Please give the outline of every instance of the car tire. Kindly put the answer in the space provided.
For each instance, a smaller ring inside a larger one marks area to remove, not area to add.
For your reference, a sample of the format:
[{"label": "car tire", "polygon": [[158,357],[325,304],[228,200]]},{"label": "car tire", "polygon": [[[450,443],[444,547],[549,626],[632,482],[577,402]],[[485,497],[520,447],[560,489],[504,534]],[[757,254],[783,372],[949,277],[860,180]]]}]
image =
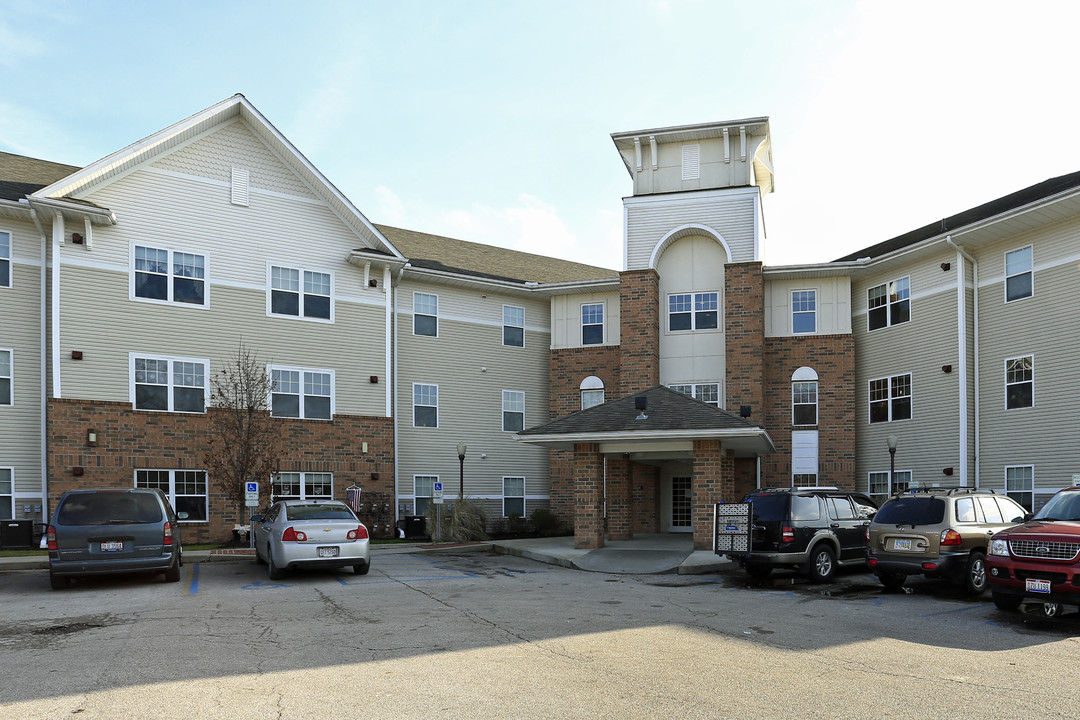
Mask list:
[{"label": "car tire", "polygon": [[991,592],[993,603],[999,610],[1006,611],[1014,611],[1019,608],[1023,601],[1022,596],[1000,593],[992,590]]},{"label": "car tire", "polygon": [[896,572],[882,572],[877,575],[880,582],[887,590],[896,591],[901,589],[905,582],[907,577],[904,573]]},{"label": "car tire", "polygon": [[807,567],[808,569],[807,573],[812,582],[827,582],[835,575],[836,566],[835,552],[827,545],[823,544],[819,544],[812,549]]},{"label": "car tire", "polygon": [[179,582],[181,575],[180,567],[181,561],[179,553],[174,559],[173,564],[164,572],[164,578],[166,582]]},{"label": "car tire", "polygon": [[357,564],[353,566],[353,570],[354,574],[359,575],[365,575],[369,573],[370,567],[370,563],[366,563],[362,564]]},{"label": "car tire", "polygon": [[744,568],[748,575],[754,578],[763,579],[768,577],[771,573],[773,568],[771,566],[757,563],[747,563]]},{"label": "car tire", "polygon": [[50,571],[49,577],[50,579],[50,585],[53,590],[62,590],[67,588],[69,584],[69,578],[61,575],[57,575]]},{"label": "car tire", "polygon": [[270,580],[281,580],[284,576],[284,571],[275,564],[270,546],[267,546],[267,555],[268,575]]},{"label": "car tire", "polygon": [[965,567],[963,578],[963,586],[966,593],[973,596],[977,596],[984,593],[988,585],[987,573],[985,560],[985,556],[981,551],[974,550],[969,553],[969,557]]}]

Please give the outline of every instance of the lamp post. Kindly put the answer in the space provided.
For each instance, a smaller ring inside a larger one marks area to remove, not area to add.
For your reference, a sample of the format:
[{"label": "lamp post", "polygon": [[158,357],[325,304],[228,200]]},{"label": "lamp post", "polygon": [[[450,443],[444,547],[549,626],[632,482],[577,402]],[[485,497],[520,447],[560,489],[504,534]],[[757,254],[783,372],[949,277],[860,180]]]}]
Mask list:
[{"label": "lamp post", "polygon": [[464,462],[467,449],[467,445],[464,442],[458,443],[456,448],[457,450],[460,468],[459,481],[459,500],[463,500],[464,494]]},{"label": "lamp post", "polygon": [[894,490],[895,456],[898,442],[897,435],[889,435],[886,440],[890,456],[889,490],[891,494]]}]

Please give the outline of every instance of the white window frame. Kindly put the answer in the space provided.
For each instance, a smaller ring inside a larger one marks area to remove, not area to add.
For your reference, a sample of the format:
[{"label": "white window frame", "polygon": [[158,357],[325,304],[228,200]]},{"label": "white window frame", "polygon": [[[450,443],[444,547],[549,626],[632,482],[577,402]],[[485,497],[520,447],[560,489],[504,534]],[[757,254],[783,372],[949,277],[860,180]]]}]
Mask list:
[{"label": "white window frame", "polygon": [[[1004,253],[1003,262],[1004,286],[1003,290],[1004,294],[1004,299],[1006,303],[1015,302],[1032,297],[1034,294],[1034,256],[1033,245],[1030,244],[1025,246],[1013,249]],[[1030,292],[1025,295],[1010,299],[1009,294],[1009,283],[1010,279],[1020,277],[1024,275],[1028,275]],[[1028,251],[1029,256],[1027,269],[1009,274],[1009,256],[1026,251]]]},{"label": "white window frame", "polygon": [[[335,323],[336,313],[336,281],[335,274],[330,270],[267,262],[266,267],[266,313],[267,317],[282,318],[330,324]],[[297,314],[273,312],[273,294],[275,290],[282,292],[295,293],[297,297]],[[329,318],[305,315],[307,299],[309,297],[324,297],[328,299],[329,307]],[[297,273],[296,282],[296,289],[274,288],[274,273],[275,269],[283,270]],[[324,295],[320,292],[308,292],[306,288],[307,274],[327,276],[329,283],[329,295]]]},{"label": "white window frame", "polygon": [[[524,391],[508,390],[503,389],[502,392],[502,423],[501,427],[503,432],[519,432],[519,429],[507,429],[507,415],[520,415],[521,419],[521,429],[525,429],[525,421],[526,399]],[[520,409],[516,408],[520,403]]]},{"label": "white window frame", "polygon": [[[817,380],[796,380],[791,383],[792,401],[792,412],[791,419],[792,425],[797,427],[816,426],[819,424],[819,384]],[[805,423],[799,423],[797,420],[797,408],[803,406],[809,406],[812,405],[814,415],[813,422]],[[798,402],[801,396],[799,391],[806,393],[806,388],[801,389],[797,386],[812,386],[813,398],[813,402]]]},{"label": "white window frame", "polygon": [[[581,303],[579,316],[581,323],[581,346],[603,345],[606,340],[606,304],[602,302],[597,303]],[[600,326],[600,340],[597,342],[586,342],[585,333],[586,327],[592,328]],[[592,322],[586,323],[586,308],[598,308],[600,309],[600,323]]]},{"label": "white window frame", "polygon": [[16,484],[15,473],[15,468],[12,466],[0,466],[0,472],[7,471],[10,484],[10,493],[4,493],[0,492],[0,514],[3,510],[2,499],[5,498],[8,500],[10,509],[10,517],[14,518],[16,509],[14,501]]},{"label": "white window frame", "polygon": [[14,234],[9,230],[0,230],[0,236],[7,236],[7,241],[0,246],[0,267],[6,267],[7,273],[7,278],[6,282],[0,282],[0,288],[11,288],[13,285],[13,279],[14,271],[12,259],[11,260]]},{"label": "white window frame", "polygon": [[[334,499],[334,478],[332,472],[307,472],[286,470],[275,473],[271,480],[271,498],[273,502],[282,499],[297,499],[301,500],[318,499]],[[283,476],[295,477],[297,486],[299,490],[299,495],[282,493],[277,492]],[[329,484],[329,492],[323,493],[314,493],[309,490],[315,483],[317,477],[319,486]]]},{"label": "white window frame", "polygon": [[792,476],[791,487],[816,487],[819,483],[819,475],[816,473],[793,473]]},{"label": "white window frame", "polygon": [[[721,393],[721,382],[704,382],[702,383],[674,383],[667,386],[671,389],[699,400],[715,407],[720,407]],[[715,386],[716,392],[716,402],[702,398],[708,395],[707,389]]]},{"label": "white window frame", "polygon": [[[413,428],[436,429],[439,427],[439,385],[430,383],[412,383],[412,405],[413,409],[412,418]],[[435,425],[416,425],[416,407],[433,407],[435,411]],[[417,403],[417,388],[434,388],[434,404]]]},{"label": "white window frame", "polygon": [[[689,291],[668,293],[666,297],[666,316],[665,333],[676,334],[695,332],[719,332],[721,328],[721,294],[716,290],[708,290],[704,291]],[[690,328],[671,329],[671,319],[673,314],[690,316]],[[699,316],[705,313],[716,313],[716,324],[712,327],[699,327]],[[689,298],[687,309],[672,311],[672,302],[674,298]],[[709,308],[702,307],[702,302],[707,299],[711,300],[713,307]]]},{"label": "white window frame", "polygon": [[[867,288],[867,331],[871,332],[910,322],[912,318],[911,287],[910,274]],[[885,324],[875,328],[870,327],[871,317],[871,311],[879,307],[885,307]],[[907,319],[893,322],[893,309],[905,302],[907,303]],[[884,301],[871,307],[871,297],[870,293],[880,288],[884,288]],[[894,295],[899,295],[894,291],[894,286],[901,282],[906,282],[905,297],[894,299]]]},{"label": "white window frame", "polygon": [[[525,347],[525,323],[524,319],[525,313],[525,308],[520,306],[503,305],[503,330],[502,345],[508,347]],[[507,329],[519,329],[521,333],[521,344],[507,343]],[[520,325],[515,322],[518,318],[514,317],[508,317],[508,313],[514,311],[520,312]]]},{"label": "white window frame", "polygon": [[[167,496],[174,510],[178,514],[183,511],[178,507],[177,498],[201,498],[207,517],[194,519],[178,518],[180,523],[210,523],[210,512],[209,491],[210,487],[209,476],[206,470],[186,469],[138,468],[134,471],[133,487],[140,488],[158,488],[163,490]],[[189,492],[177,493],[177,474],[193,474],[202,476],[203,493]],[[140,475],[144,473],[166,473],[168,477],[168,488],[163,488],[157,484],[140,484]]]},{"label": "white window frame", "polygon": [[[334,419],[336,412],[336,382],[335,371],[331,369],[280,365],[267,365],[267,372],[269,376],[270,393],[267,401],[272,417],[279,418],[328,421]],[[294,395],[298,397],[298,415],[278,415],[273,412],[274,404],[274,395]],[[309,397],[316,398],[329,397],[329,417],[307,417],[305,399]],[[298,383],[297,392],[278,392],[278,384],[274,379],[274,371],[283,372],[298,373]],[[313,392],[308,392],[309,381],[315,381],[314,375],[328,375],[330,384],[329,395]]]},{"label": "white window frame", "polygon": [[[872,471],[867,474],[867,494],[873,497],[889,497],[899,492],[905,492],[910,488],[913,481],[913,471],[909,469],[907,470],[896,470],[891,478],[889,470],[881,471]],[[875,492],[875,476],[883,476],[885,492]],[[897,485],[902,485],[901,491],[896,489]],[[900,478],[900,483],[895,482]],[[901,478],[906,477],[906,481]]]},{"label": "white window frame", "polygon": [[[1004,482],[1005,494],[1023,506],[1030,512],[1034,510],[1035,481],[1033,464],[1027,464],[1025,465],[1017,465],[1005,466],[1004,471]],[[1030,471],[1030,477],[1026,478],[1014,478],[1014,481],[1018,479],[1030,482],[1028,489],[1014,489],[1010,487],[1010,471],[1025,470]],[[1019,499],[1018,495],[1027,495],[1030,501],[1026,504]]]},{"label": "white window frame", "polygon": [[[909,372],[875,378],[871,378],[868,382],[868,424],[880,425],[889,422],[903,422],[914,418],[914,389],[913,374]],[[909,416],[905,418],[893,418],[894,401],[907,397],[909,404]],[[873,404],[883,401],[887,402],[888,416],[887,420],[873,421]],[[908,377],[908,395],[893,395],[894,379]],[[885,398],[874,399],[873,394],[873,383],[885,380],[889,395]]]},{"label": "white window frame", "polygon": [[[438,306],[439,302],[439,298],[438,294],[415,291],[413,294],[413,335],[420,337],[431,337],[438,338],[440,330],[439,313]],[[418,317],[427,318],[433,318],[435,325],[435,330],[434,334],[422,333],[417,332],[416,322]],[[434,299],[434,313],[430,312],[420,312],[417,310],[421,296]]]},{"label": "white window frame", "polygon": [[[206,253],[162,247],[157,247],[139,243],[132,243],[130,247],[129,297],[132,301],[180,307],[206,309],[210,308],[210,259]],[[161,276],[166,278],[166,299],[144,297],[136,294],[138,273]],[[166,273],[151,272],[137,269],[137,256],[139,248],[166,253]],[[194,303],[175,300],[175,283],[177,279],[199,280],[202,284],[202,303]],[[194,278],[176,273],[176,255],[187,255],[202,258],[202,278]]]},{"label": "white window frame", "polygon": [[[507,499],[515,500],[520,499],[521,503],[521,512],[516,514],[522,518],[526,517],[525,511],[526,507],[526,487],[527,481],[525,476],[503,476],[502,481],[502,517],[509,517],[511,513],[507,512]],[[521,494],[507,494],[507,481],[520,481],[521,483]]]},{"label": "white window frame", "polygon": [[[210,394],[210,360],[203,358],[180,357],[147,353],[129,352],[129,397],[133,410],[141,412],[172,412],[188,414],[205,414],[209,404]],[[144,385],[162,387],[160,383],[136,383],[137,372],[136,367],[138,360],[162,361],[167,363],[167,382],[164,386],[167,390],[167,408],[163,409],[137,407],[137,385]],[[202,366],[203,378],[203,407],[202,411],[180,410],[176,409],[175,392],[176,388],[192,388],[198,386],[192,385],[176,385],[176,363],[188,363]]]},{"label": "white window frame", "polygon": [[9,396],[6,403],[0,396],[0,407],[11,407],[15,405],[15,395],[14,364],[15,364],[13,348],[0,348],[0,355],[7,355],[7,375],[3,374],[3,366],[0,364],[0,380],[6,379],[8,382],[8,390]]},{"label": "white window frame", "polygon": [[[812,334],[816,333],[818,329],[817,320],[817,288],[809,288],[807,289],[796,289],[791,291],[791,311],[792,315],[791,320],[792,334]],[[796,317],[807,317],[811,317],[812,327],[810,330],[796,330]],[[808,297],[811,304],[810,309],[805,309],[805,303]]]},{"label": "white window frame", "polygon": [[[1035,407],[1034,374],[1034,354],[1028,354],[1005,359],[1005,410],[1021,410]],[[1030,395],[1031,401],[1030,405],[1019,405],[1015,407],[1009,407],[1009,390],[1010,386],[1022,385],[1030,383],[1031,389]],[[1027,380],[1010,381],[1010,363],[1021,360],[1030,359],[1030,367],[1026,369],[1030,376]]]},{"label": "white window frame", "polygon": [[[434,484],[439,482],[439,475],[429,475],[419,474],[413,476],[413,490],[412,494],[413,500],[413,508],[415,515],[426,515],[427,510],[433,503]],[[418,494],[418,481],[430,481],[431,488],[424,488],[425,490],[430,489],[432,494]],[[420,508],[422,500],[424,507]]]},{"label": "white window frame", "polygon": [[605,387],[603,381],[598,377],[594,375],[590,375],[583,380],[579,387],[581,398],[581,408],[582,410],[602,404],[605,400]]}]

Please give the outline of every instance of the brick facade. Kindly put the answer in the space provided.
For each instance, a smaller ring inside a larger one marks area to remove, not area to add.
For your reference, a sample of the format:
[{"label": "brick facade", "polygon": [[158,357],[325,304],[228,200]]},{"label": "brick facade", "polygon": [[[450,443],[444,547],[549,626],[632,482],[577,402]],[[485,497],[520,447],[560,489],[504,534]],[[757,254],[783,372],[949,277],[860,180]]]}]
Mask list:
[{"label": "brick facade", "polygon": [[725,286],[723,314],[726,338],[726,410],[738,414],[741,406],[750,406],[752,414],[751,418],[763,423],[764,359],[765,344],[764,327],[764,286],[761,262],[728,264],[725,268]]},{"label": "brick facade", "polygon": [[712,548],[713,515],[713,504],[720,502],[732,502],[736,500],[734,486],[734,458],[732,452],[722,450],[721,441],[713,439],[700,439],[694,441],[694,452],[692,490],[692,509],[693,541],[695,550],[707,550]]},{"label": "brick facade", "polygon": [[660,322],[659,277],[655,270],[623,271],[620,278],[620,352],[621,384],[617,397],[622,397],[654,387],[659,384],[660,370],[659,354],[660,342]]},{"label": "brick facade", "polygon": [[574,519],[574,547],[581,549],[595,549],[603,547],[605,543],[605,528],[603,486],[603,457],[599,452],[599,446],[594,443],[580,443],[575,445],[574,454],[574,500],[575,504]]},{"label": "brick facade", "polygon": [[[53,508],[60,495],[68,489],[92,487],[133,487],[135,469],[205,470],[202,454],[210,424],[208,415],[134,411],[129,403],[55,399],[48,402],[48,435],[50,439],[48,461],[50,504]],[[334,497],[345,500],[345,489],[354,484],[363,488],[365,498],[385,497],[394,502],[394,438],[392,418],[336,415],[333,422],[274,418],[279,427],[284,449],[279,469],[290,472],[332,472]],[[209,477],[208,521],[183,525],[184,543],[222,542],[232,537],[232,528],[248,511],[227,500]],[[89,446],[86,439],[89,428],[97,433],[97,446]],[[368,453],[361,453],[362,442],[368,442]],[[266,490],[269,483],[261,483],[261,489]]]}]

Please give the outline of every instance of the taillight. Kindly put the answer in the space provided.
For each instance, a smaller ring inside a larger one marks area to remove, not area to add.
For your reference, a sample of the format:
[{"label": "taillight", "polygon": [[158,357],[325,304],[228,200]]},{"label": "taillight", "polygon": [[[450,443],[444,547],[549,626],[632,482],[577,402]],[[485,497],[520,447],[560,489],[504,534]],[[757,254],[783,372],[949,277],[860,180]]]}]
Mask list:
[{"label": "taillight", "polygon": [[795,540],[794,530],[793,526],[782,526],[782,542],[791,542]]},{"label": "taillight", "polygon": [[348,540],[353,540],[368,539],[368,533],[366,527],[361,524],[356,529],[350,530],[347,536]]},{"label": "taillight", "polygon": [[944,546],[958,546],[962,544],[962,539],[959,533],[951,528],[942,532],[940,540],[940,544]]},{"label": "taillight", "polygon": [[867,525],[865,531],[865,539],[868,544],[870,541],[870,529],[869,525]]},{"label": "taillight", "polygon": [[47,550],[58,550],[58,547],[56,539],[56,532],[54,526],[49,525],[47,529]]},{"label": "taillight", "polygon": [[164,531],[163,546],[169,546],[173,545],[173,534],[170,522],[165,522],[164,527]]},{"label": "taillight", "polygon": [[306,541],[306,534],[302,531],[297,531],[294,527],[289,527],[283,532],[281,540],[284,542],[301,542]]},{"label": "taillight", "polygon": [[875,567],[878,565],[878,559],[873,557],[871,557],[867,559],[867,561],[868,566]]}]

